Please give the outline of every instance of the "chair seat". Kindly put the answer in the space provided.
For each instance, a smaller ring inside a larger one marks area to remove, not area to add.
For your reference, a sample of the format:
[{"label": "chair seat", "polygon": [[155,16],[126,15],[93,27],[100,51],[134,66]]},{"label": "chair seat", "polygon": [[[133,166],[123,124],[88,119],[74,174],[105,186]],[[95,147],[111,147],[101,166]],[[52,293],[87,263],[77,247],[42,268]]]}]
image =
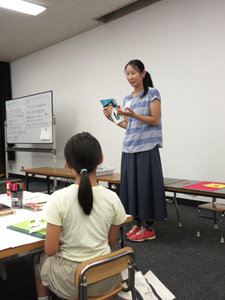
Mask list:
[{"label": "chair seat", "polygon": [[198,205],[198,208],[203,209],[214,211],[219,212],[224,212],[225,210],[225,205],[214,203],[205,203],[207,204],[202,204]]},{"label": "chair seat", "polygon": [[[105,295],[93,297],[88,297],[88,300],[101,300],[108,299],[113,296],[120,292],[121,291],[123,286],[122,287],[122,283],[120,283],[113,291]],[[79,300],[76,298],[72,298],[74,299],[70,299],[73,300]]]}]

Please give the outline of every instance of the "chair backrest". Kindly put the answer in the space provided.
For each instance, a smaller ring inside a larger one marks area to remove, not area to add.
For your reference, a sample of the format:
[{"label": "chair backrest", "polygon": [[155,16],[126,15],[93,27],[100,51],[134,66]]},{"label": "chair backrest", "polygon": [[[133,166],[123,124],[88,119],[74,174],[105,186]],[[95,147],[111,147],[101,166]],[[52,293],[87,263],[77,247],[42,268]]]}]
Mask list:
[{"label": "chair backrest", "polygon": [[76,270],[75,275],[75,285],[79,287],[79,281],[82,282],[85,276],[87,284],[93,283],[99,281],[117,274],[128,268],[128,261],[134,261],[134,253],[132,248],[128,247],[123,248],[108,254],[102,256],[87,260],[81,263]]}]

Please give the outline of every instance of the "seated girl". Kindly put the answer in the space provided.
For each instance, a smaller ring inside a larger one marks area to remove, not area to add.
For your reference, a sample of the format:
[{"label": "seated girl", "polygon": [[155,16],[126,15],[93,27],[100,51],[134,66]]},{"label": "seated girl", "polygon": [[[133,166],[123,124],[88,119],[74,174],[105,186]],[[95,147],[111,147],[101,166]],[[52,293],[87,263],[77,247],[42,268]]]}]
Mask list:
[{"label": "seated girl", "polygon": [[[110,247],[114,246],[117,240],[119,227],[126,219],[126,214],[122,204],[116,193],[98,184],[96,180],[96,170],[98,165],[102,163],[103,159],[101,147],[98,141],[89,133],[84,132],[75,135],[69,139],[65,147],[64,152],[67,166],[76,176],[76,182],[70,186],[54,192],[47,204],[43,212],[42,218],[47,221],[47,227],[44,251],[35,256],[35,277],[38,299],[48,299],[49,289],[60,298],[69,299],[78,297],[78,289],[74,284],[74,280],[75,270],[82,261],[106,254],[111,252]],[[88,291],[88,296],[94,296],[106,294],[111,291],[118,285],[121,280],[120,274],[90,285]]]}]

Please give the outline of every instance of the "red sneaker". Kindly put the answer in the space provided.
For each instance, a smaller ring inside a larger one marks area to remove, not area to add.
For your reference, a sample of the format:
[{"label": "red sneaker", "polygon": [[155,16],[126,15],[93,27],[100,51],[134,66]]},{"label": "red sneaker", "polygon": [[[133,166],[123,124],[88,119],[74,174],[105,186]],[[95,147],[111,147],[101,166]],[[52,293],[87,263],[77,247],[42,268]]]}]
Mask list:
[{"label": "red sneaker", "polygon": [[147,230],[146,228],[142,226],[139,231],[138,231],[129,238],[131,240],[129,241],[141,242],[147,240],[151,240],[156,238],[154,229],[152,229],[152,231]]},{"label": "red sneaker", "polygon": [[139,231],[141,227],[138,227],[136,223],[135,225],[133,225],[130,231],[126,233],[127,239],[128,239],[133,235]]}]

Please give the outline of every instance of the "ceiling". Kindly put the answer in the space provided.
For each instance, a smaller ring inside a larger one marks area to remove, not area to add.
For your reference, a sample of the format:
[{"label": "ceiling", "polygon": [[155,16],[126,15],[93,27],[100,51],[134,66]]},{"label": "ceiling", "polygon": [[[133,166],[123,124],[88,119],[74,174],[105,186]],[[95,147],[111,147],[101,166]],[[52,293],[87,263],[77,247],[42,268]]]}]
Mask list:
[{"label": "ceiling", "polygon": [[50,46],[70,38],[108,22],[151,4],[161,0],[74,0],[30,0],[28,1],[48,7],[45,11],[37,16],[33,16],[0,8],[0,26],[1,30],[0,39],[0,61],[5,62],[11,62]]}]

